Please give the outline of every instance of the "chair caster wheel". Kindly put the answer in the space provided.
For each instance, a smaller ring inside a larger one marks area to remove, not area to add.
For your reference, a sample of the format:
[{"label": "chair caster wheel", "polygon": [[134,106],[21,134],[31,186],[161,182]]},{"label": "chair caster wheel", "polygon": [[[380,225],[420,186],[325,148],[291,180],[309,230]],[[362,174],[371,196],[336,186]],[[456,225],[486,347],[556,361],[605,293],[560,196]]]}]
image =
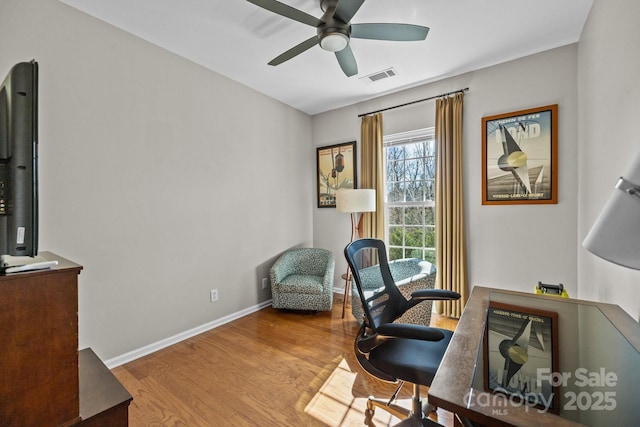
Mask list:
[{"label": "chair caster wheel", "polygon": [[365,411],[365,416],[364,425],[371,426],[373,426],[373,418],[376,410],[367,408]]},{"label": "chair caster wheel", "polygon": [[430,413],[436,413],[438,408],[436,407],[438,406],[433,405],[426,403],[428,404],[423,405],[422,411],[423,409],[423,414],[428,417]]}]

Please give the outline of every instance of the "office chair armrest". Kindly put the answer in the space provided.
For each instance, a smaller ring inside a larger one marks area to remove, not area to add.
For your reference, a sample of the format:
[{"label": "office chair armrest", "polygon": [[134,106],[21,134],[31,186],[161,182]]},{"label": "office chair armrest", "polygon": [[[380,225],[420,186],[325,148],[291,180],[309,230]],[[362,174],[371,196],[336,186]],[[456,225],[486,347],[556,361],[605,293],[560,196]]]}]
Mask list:
[{"label": "office chair armrest", "polygon": [[460,298],[460,294],[452,291],[437,289],[420,289],[411,293],[411,297],[408,301],[408,309],[413,307],[418,304],[424,301],[443,300],[456,300]]},{"label": "office chair armrest", "polygon": [[407,324],[397,324],[389,323],[380,326],[375,334],[365,338],[361,338],[357,340],[357,349],[361,352],[366,354],[382,343],[389,339],[400,338],[430,341],[438,341],[444,339],[444,334],[439,329],[421,325]]},{"label": "office chair armrest", "polygon": [[388,323],[380,326],[375,334],[365,338],[357,339],[356,347],[359,352],[364,354],[368,353],[381,344],[389,339],[400,338],[430,341],[440,341],[445,337],[441,330],[427,326],[410,324],[398,324]]},{"label": "office chair armrest", "polygon": [[438,341],[444,339],[444,334],[438,329],[423,325],[405,324],[388,323],[380,326],[377,330],[378,334],[377,335],[382,338],[401,338],[416,339],[428,341]]},{"label": "office chair armrest", "polygon": [[412,300],[416,299],[423,300],[458,300],[461,296],[459,293],[451,291],[439,289],[420,289],[412,292],[411,297]]}]

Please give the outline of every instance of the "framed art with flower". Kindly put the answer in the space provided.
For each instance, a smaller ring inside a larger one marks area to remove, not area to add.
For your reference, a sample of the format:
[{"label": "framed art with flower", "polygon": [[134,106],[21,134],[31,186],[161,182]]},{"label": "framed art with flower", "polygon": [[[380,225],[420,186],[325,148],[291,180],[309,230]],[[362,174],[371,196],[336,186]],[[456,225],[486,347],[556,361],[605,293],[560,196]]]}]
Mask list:
[{"label": "framed art with flower", "polygon": [[317,206],[320,208],[327,208],[336,207],[336,191],[339,189],[356,189],[356,141],[321,147],[317,147]]}]

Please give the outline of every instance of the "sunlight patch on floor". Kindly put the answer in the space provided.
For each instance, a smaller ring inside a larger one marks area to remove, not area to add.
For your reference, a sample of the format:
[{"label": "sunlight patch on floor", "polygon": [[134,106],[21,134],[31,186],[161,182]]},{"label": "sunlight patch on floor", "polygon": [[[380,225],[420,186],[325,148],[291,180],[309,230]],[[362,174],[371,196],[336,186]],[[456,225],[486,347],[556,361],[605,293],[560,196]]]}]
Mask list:
[{"label": "sunlight patch on floor", "polygon": [[[365,415],[367,396],[354,396],[352,392],[357,373],[351,371],[346,361],[342,358],[338,365],[330,374],[319,390],[312,398],[305,408],[305,412],[328,426],[335,427],[358,426],[365,425]],[[401,421],[381,410],[377,410],[370,426],[380,427],[393,425]],[[398,402],[402,405],[402,399]]]}]

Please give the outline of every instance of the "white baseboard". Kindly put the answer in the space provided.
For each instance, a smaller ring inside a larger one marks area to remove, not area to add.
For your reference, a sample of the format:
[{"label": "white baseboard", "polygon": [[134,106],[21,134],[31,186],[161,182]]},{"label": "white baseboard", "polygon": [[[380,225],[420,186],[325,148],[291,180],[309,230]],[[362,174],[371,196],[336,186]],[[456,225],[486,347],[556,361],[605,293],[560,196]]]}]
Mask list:
[{"label": "white baseboard", "polygon": [[107,360],[103,363],[110,369],[111,369],[170,346],[177,343],[235,320],[257,311],[268,306],[273,302],[270,298],[269,300],[256,305],[218,319],[183,332],[124,354]]}]

